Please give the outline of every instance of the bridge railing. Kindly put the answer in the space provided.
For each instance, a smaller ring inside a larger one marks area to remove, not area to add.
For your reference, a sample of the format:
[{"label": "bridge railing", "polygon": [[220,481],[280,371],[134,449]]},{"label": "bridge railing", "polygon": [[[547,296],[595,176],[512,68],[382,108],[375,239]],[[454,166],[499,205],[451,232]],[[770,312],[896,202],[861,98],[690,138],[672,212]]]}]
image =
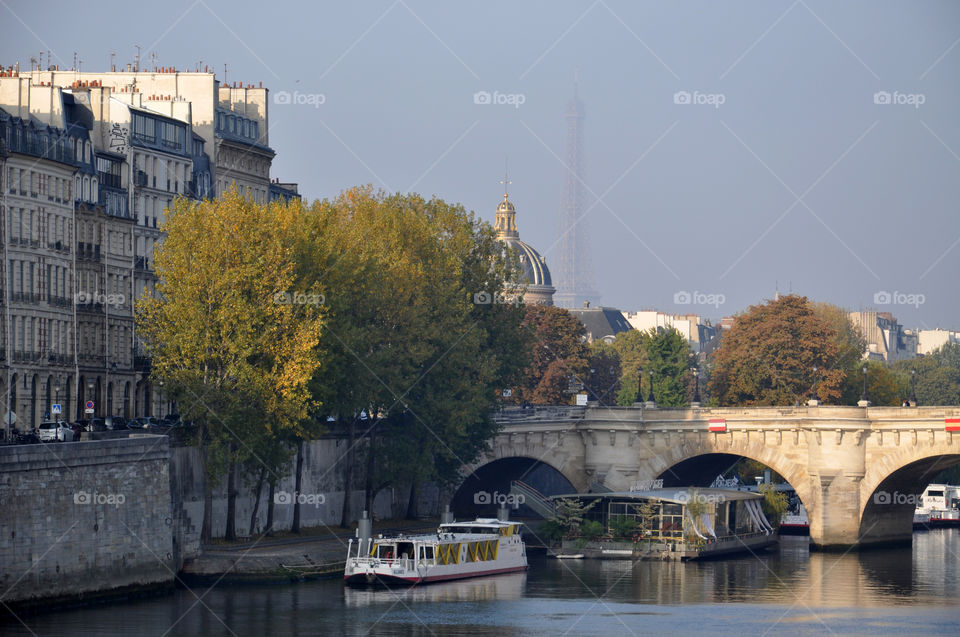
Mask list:
[{"label": "bridge railing", "polygon": [[493,419],[497,422],[507,423],[545,421],[550,422],[583,420],[587,408],[582,406],[531,406],[525,407],[518,406],[503,408],[493,414]]}]

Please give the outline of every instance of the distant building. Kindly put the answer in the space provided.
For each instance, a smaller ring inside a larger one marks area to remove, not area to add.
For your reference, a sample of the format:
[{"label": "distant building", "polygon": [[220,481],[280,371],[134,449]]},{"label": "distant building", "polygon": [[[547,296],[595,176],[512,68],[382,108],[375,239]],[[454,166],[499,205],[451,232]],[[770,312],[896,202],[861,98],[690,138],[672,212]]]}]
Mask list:
[{"label": "distant building", "polygon": [[945,330],[939,328],[931,330],[917,330],[918,341],[917,350],[917,354],[922,355],[929,355],[948,343],[960,344],[960,331],[950,330]]},{"label": "distant building", "polygon": [[918,349],[918,341],[916,333],[905,329],[891,313],[874,310],[866,310],[848,313],[851,321],[861,334],[867,343],[867,350],[864,357],[890,362],[916,357]]},{"label": "distant building", "polygon": [[570,313],[578,318],[586,328],[587,341],[591,343],[598,340],[603,340],[609,342],[615,340],[617,334],[633,329],[621,311],[615,308],[603,307],[590,307],[588,302],[584,302],[584,307],[576,309],[569,309]]},{"label": "distant building", "polygon": [[635,330],[648,331],[652,329],[675,329],[687,340],[693,353],[700,353],[716,335],[716,328],[696,314],[670,314],[654,310],[642,310],[635,312],[629,312],[625,314],[626,319]]}]

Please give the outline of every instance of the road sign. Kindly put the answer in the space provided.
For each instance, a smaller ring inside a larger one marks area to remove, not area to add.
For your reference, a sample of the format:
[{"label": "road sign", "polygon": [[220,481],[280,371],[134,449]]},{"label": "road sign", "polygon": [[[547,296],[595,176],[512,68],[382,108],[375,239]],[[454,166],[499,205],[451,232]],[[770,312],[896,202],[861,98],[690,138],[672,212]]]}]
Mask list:
[{"label": "road sign", "polygon": [[60,404],[52,404],[51,407],[51,414],[60,414],[62,413],[62,409]]},{"label": "road sign", "polygon": [[85,404],[85,413],[88,414],[93,414],[94,412],[94,408],[95,404],[93,400],[88,400]]}]

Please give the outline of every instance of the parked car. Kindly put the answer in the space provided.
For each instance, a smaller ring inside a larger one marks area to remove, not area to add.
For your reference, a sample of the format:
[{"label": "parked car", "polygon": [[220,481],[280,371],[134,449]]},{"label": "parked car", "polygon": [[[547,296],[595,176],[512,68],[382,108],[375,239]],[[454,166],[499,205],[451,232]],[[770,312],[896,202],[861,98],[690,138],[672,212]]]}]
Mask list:
[{"label": "parked car", "polygon": [[180,414],[167,414],[162,418],[160,422],[161,426],[170,427],[181,426]]},{"label": "parked car", "polygon": [[41,442],[62,441],[73,441],[73,432],[67,423],[60,421],[45,421],[40,424],[38,428],[38,434]]},{"label": "parked car", "polygon": [[113,416],[105,418],[105,425],[108,430],[123,430],[128,429],[128,425],[126,419],[120,416]]},{"label": "parked car", "polygon": [[131,420],[129,426],[132,428],[143,429],[147,429],[159,427],[161,423],[154,417],[149,416],[145,417],[141,417]]},{"label": "parked car", "polygon": [[107,429],[105,420],[102,418],[92,418],[88,423],[87,427],[87,431],[96,432],[101,432]]}]

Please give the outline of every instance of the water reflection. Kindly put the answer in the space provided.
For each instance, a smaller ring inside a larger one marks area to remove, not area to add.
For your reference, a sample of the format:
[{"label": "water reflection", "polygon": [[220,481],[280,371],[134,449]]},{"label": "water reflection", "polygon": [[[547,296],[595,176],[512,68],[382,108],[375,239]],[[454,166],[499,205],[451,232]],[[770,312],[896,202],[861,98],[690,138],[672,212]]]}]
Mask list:
[{"label": "water reflection", "polygon": [[667,633],[672,634],[745,634],[815,632],[846,634],[955,634],[960,615],[953,601],[960,581],[960,530],[936,530],[917,534],[912,548],[848,553],[809,553],[805,538],[785,538],[777,550],[760,555],[704,562],[568,561],[532,557],[529,572],[394,590],[347,589],[339,579],[288,585],[253,585],[177,591],[167,596],[57,612],[24,618],[29,629],[10,619],[0,619],[0,635],[93,635],[166,634],[181,637],[216,635],[458,635],[591,635]]}]

